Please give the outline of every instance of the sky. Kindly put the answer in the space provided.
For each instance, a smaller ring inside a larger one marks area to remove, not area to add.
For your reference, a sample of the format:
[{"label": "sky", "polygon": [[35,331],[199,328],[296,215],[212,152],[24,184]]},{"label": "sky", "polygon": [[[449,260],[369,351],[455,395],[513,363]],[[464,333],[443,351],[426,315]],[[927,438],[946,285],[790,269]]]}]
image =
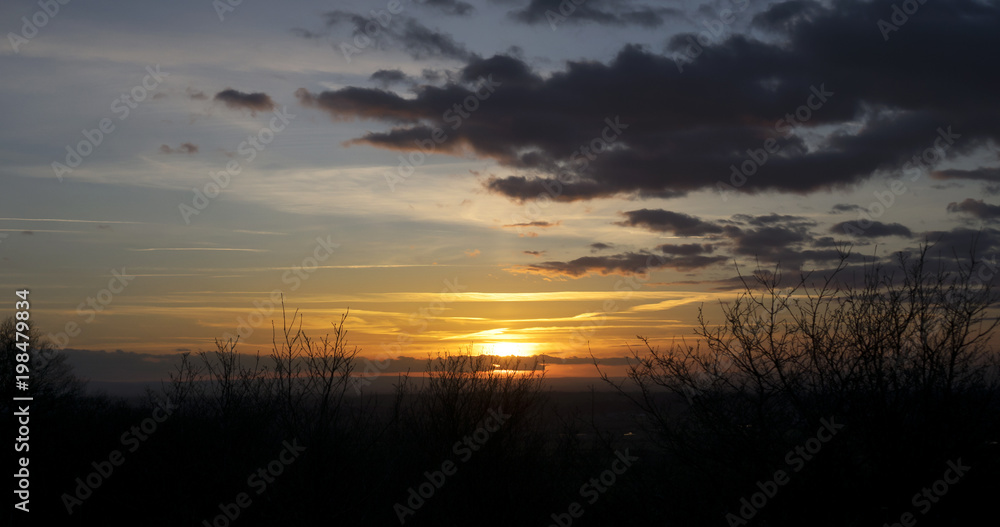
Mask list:
[{"label": "sky", "polygon": [[995,62],[1000,43],[1000,2],[979,0],[835,1],[453,0],[337,2],[236,0],[151,2],[9,0],[0,5],[0,97],[6,126],[0,128],[0,293],[30,289],[32,323],[96,379],[129,380],[165,371],[174,354],[214,349],[215,340],[238,337],[243,352],[269,351],[273,326],[299,309],[309,334],[323,335],[346,313],[350,340],[367,358],[412,357],[463,350],[555,358],[624,356],[646,336],[656,345],[693,337],[700,305],[711,319],[739,287],[738,273],[777,268],[789,276],[831,270],[848,247],[850,267],[933,243],[942,261],[973,243],[988,263],[1000,250],[1000,77]]}]

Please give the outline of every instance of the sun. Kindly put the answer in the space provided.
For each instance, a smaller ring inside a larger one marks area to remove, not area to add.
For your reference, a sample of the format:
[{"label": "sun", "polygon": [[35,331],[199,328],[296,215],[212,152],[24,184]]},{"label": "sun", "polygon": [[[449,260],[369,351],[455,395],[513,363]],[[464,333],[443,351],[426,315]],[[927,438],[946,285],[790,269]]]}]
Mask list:
[{"label": "sun", "polygon": [[494,355],[503,356],[518,356],[523,357],[532,355],[531,351],[535,344],[506,341],[496,341],[486,345],[486,351]]}]

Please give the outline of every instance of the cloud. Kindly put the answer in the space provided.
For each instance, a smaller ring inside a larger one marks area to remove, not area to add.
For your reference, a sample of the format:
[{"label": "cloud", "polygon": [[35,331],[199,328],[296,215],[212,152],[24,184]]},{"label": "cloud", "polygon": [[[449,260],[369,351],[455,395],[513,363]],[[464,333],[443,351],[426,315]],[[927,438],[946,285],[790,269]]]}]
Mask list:
[{"label": "cloud", "polygon": [[899,223],[892,223],[888,224],[876,221],[872,221],[870,225],[864,228],[861,228],[853,222],[841,222],[834,225],[830,228],[830,232],[835,233],[840,233],[851,232],[860,237],[867,238],[885,237],[889,236],[912,237],[913,235],[909,228]]},{"label": "cloud", "polygon": [[732,217],[731,222],[733,223],[749,225],[758,227],[775,225],[783,223],[803,227],[808,227],[815,226],[816,222],[800,216],[786,215],[772,213],[770,214],[755,216],[744,214],[737,214]]},{"label": "cloud", "polygon": [[836,204],[832,207],[831,212],[833,214],[837,214],[847,212],[860,211],[865,209],[859,205],[855,204]]},{"label": "cloud", "polygon": [[474,249],[470,250],[465,250],[464,253],[467,257],[474,258],[480,256],[481,252],[479,249]]},{"label": "cloud", "polygon": [[809,262],[819,265],[838,261],[842,256],[845,243],[827,236],[819,237],[813,230],[817,224],[809,219],[796,216],[772,214],[758,216],[734,215],[724,230],[724,236],[729,239],[729,248],[734,256],[752,257],[764,263],[781,265],[785,269],[800,270]]},{"label": "cloud", "polygon": [[991,182],[1000,182],[1000,168],[992,167],[985,167],[972,170],[967,170],[951,169],[932,172],[932,177],[939,179],[956,179],[975,180]]},{"label": "cloud", "polygon": [[675,255],[691,256],[700,254],[711,253],[715,250],[715,246],[708,244],[691,244],[673,245],[665,244],[657,247],[658,250],[666,254]]},{"label": "cloud", "polygon": [[[329,12],[324,15],[327,28],[344,24],[351,25],[353,37],[369,39],[380,43],[383,39],[418,60],[444,57],[463,61],[474,59],[475,55],[466,49],[464,45],[456,41],[449,35],[429,28],[412,17],[401,14],[397,15],[387,24],[376,23],[377,31],[366,32],[366,26],[372,25],[372,20],[369,16],[338,10]],[[294,33],[303,38],[313,39],[323,36],[323,34],[297,28]],[[353,42],[334,42],[334,47],[338,49],[343,45]]]},{"label": "cloud", "polygon": [[252,115],[256,115],[256,111],[268,111],[273,110],[276,106],[272,99],[265,93],[260,92],[254,93],[245,93],[229,88],[217,93],[213,99],[223,102],[228,108],[235,109],[245,109],[250,110]]},{"label": "cloud", "polygon": [[600,251],[609,249],[613,247],[613,244],[609,244],[600,242],[590,244],[591,249],[591,253],[595,253]]},{"label": "cloud", "polygon": [[526,7],[509,12],[509,17],[517,21],[528,24],[548,24],[555,28],[563,24],[574,24],[593,23],[601,25],[619,26],[634,25],[650,28],[661,26],[664,22],[663,15],[679,14],[679,10],[663,8],[653,8],[646,6],[632,6],[627,2],[616,0],[588,0],[584,2],[569,2],[565,0],[531,0]]},{"label": "cloud", "polygon": [[[412,98],[389,99],[373,89],[347,88],[332,93],[352,97],[341,113],[385,122],[393,128],[370,133],[349,142],[399,150],[416,150],[415,142],[437,128],[447,132],[447,141],[438,147],[444,153],[490,158],[517,172],[484,181],[486,189],[514,200],[552,199],[566,201],[612,197],[674,197],[739,181],[732,169],[752,168],[739,191],[751,193],[770,191],[804,194],[824,190],[848,188],[881,173],[897,173],[939,140],[941,129],[951,140],[942,158],[952,161],[1000,140],[999,70],[982,66],[981,50],[1000,48],[1000,5],[976,0],[959,0],[927,6],[929,16],[914,16],[885,42],[876,22],[891,13],[889,1],[842,0],[829,5],[804,1],[770,6],[756,19],[754,35],[735,33],[703,47],[697,59],[686,54],[692,35],[674,35],[661,53],[635,45],[624,46],[611,61],[571,61],[544,75],[516,56],[475,57],[464,48],[447,49],[453,41],[426,37],[427,47],[415,43],[410,54],[447,56],[465,61],[446,86],[421,89]],[[470,117],[454,128],[442,116],[475,92],[468,79],[492,72],[498,87]],[[996,174],[972,166],[964,176],[991,177]],[[763,149],[771,143],[778,148],[769,153]],[[394,31],[405,32],[408,22]]]},{"label": "cloud", "polygon": [[[426,116],[422,111],[411,107],[407,100],[392,92],[379,90],[349,87],[334,91],[325,91],[314,95],[304,88],[297,89],[295,95],[303,106],[315,108],[326,111],[335,121],[358,119],[370,119],[393,120],[399,122],[414,122]],[[423,138],[429,137],[430,131]]]},{"label": "cloud", "polygon": [[458,0],[420,0],[418,4],[432,7],[446,14],[461,16],[466,16],[471,14],[475,9],[471,4]]},{"label": "cloud", "polygon": [[165,144],[161,145],[160,152],[166,154],[194,154],[199,151],[199,147],[192,143],[186,142],[175,148],[173,148]]},{"label": "cloud", "polygon": [[[978,266],[983,264],[984,259],[990,263],[986,266],[995,274],[1000,256],[1000,230],[989,227],[974,230],[966,227],[960,227],[947,231],[933,231],[922,233],[922,237],[929,245],[926,269],[941,269],[947,272],[957,272],[962,259],[967,266],[969,255],[975,253]],[[921,247],[913,247],[903,251],[912,255],[919,253]],[[988,280],[991,275],[980,275],[984,280]]]},{"label": "cloud", "polygon": [[624,275],[641,274],[653,269],[672,268],[681,271],[687,271],[704,268],[727,260],[725,256],[703,256],[699,255],[663,256],[651,253],[626,252],[626,253],[604,256],[584,256],[568,262],[552,261],[512,267],[509,271],[521,273],[532,273],[561,278],[577,278],[594,273],[601,275],[617,274]]},{"label": "cloud", "polygon": [[[641,209],[622,213],[627,219],[617,224],[627,227],[638,226],[654,232],[666,232],[681,236],[703,236],[713,241],[708,243],[662,244],[650,250],[628,251],[606,256],[585,256],[567,261],[552,261],[509,268],[511,272],[540,274],[548,277],[577,278],[593,274],[635,274],[657,269],[670,268],[683,272],[698,270],[742,257],[754,258],[759,263],[780,265],[783,269],[802,270],[810,262],[816,267],[821,267],[845,257],[855,261],[861,256],[845,254],[850,242],[829,236],[819,236],[814,230],[817,226],[816,222],[805,217],[772,213],[760,215],[736,214],[729,219],[709,222],[695,216],[658,209]],[[899,224],[884,225],[880,224],[873,229],[873,235],[903,235]],[[610,244],[596,242],[589,245],[591,254],[611,248]]]},{"label": "cloud", "polygon": [[207,100],[208,96],[202,91],[189,87],[186,89],[186,93],[189,98],[193,100]]},{"label": "cloud", "polygon": [[533,256],[538,257],[542,256],[547,251],[542,251],[524,250],[523,253],[529,255]]},{"label": "cloud", "polygon": [[549,228],[554,227],[560,225],[561,222],[535,221],[526,222],[503,225],[504,228],[519,228],[526,227]]},{"label": "cloud", "polygon": [[654,232],[667,232],[682,236],[702,236],[710,234],[718,234],[723,232],[722,227],[699,219],[691,215],[658,209],[641,209],[621,213],[627,218],[620,222],[616,222],[616,225],[642,227]]},{"label": "cloud", "polygon": [[408,82],[408,76],[399,69],[394,69],[390,70],[386,69],[379,69],[368,78],[383,88],[386,88],[393,84]]},{"label": "cloud", "polygon": [[1000,218],[1000,206],[996,205],[987,204],[982,200],[976,200],[972,198],[968,198],[961,202],[952,202],[947,205],[947,211],[951,213],[964,213],[983,220],[995,220]]}]

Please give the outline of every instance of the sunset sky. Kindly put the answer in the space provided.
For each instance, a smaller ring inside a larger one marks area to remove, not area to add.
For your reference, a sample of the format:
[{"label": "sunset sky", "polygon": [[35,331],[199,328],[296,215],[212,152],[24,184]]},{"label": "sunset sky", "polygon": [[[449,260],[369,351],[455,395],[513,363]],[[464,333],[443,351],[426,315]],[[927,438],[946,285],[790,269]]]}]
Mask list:
[{"label": "sunset sky", "polygon": [[788,274],[835,267],[840,244],[853,243],[854,263],[935,241],[947,258],[980,230],[980,254],[993,261],[1000,248],[1000,72],[1000,3],[993,1],[812,1],[482,0],[267,2],[261,0],[144,2],[9,0],[0,5],[0,88],[5,126],[0,129],[0,291],[13,307],[15,289],[28,288],[34,325],[82,362],[101,364],[107,380],[128,380],[151,368],[169,369],[155,357],[214,348],[213,340],[240,334],[243,351],[269,350],[276,295],[305,314],[305,326],[318,336],[350,308],[346,326],[364,356],[418,356],[468,347],[505,354],[581,357],[622,357],[640,334],[659,342],[692,334],[698,306],[733,297],[736,271],[779,266]]}]

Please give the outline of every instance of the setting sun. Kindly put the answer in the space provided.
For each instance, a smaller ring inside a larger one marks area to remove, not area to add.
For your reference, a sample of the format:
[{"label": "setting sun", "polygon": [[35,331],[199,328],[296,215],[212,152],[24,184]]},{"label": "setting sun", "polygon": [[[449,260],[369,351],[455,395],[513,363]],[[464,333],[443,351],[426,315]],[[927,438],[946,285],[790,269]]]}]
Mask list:
[{"label": "setting sun", "polygon": [[537,345],[533,343],[526,343],[507,341],[499,341],[495,342],[484,344],[484,350],[491,354],[501,356],[515,356],[524,357],[534,355],[533,351]]}]

